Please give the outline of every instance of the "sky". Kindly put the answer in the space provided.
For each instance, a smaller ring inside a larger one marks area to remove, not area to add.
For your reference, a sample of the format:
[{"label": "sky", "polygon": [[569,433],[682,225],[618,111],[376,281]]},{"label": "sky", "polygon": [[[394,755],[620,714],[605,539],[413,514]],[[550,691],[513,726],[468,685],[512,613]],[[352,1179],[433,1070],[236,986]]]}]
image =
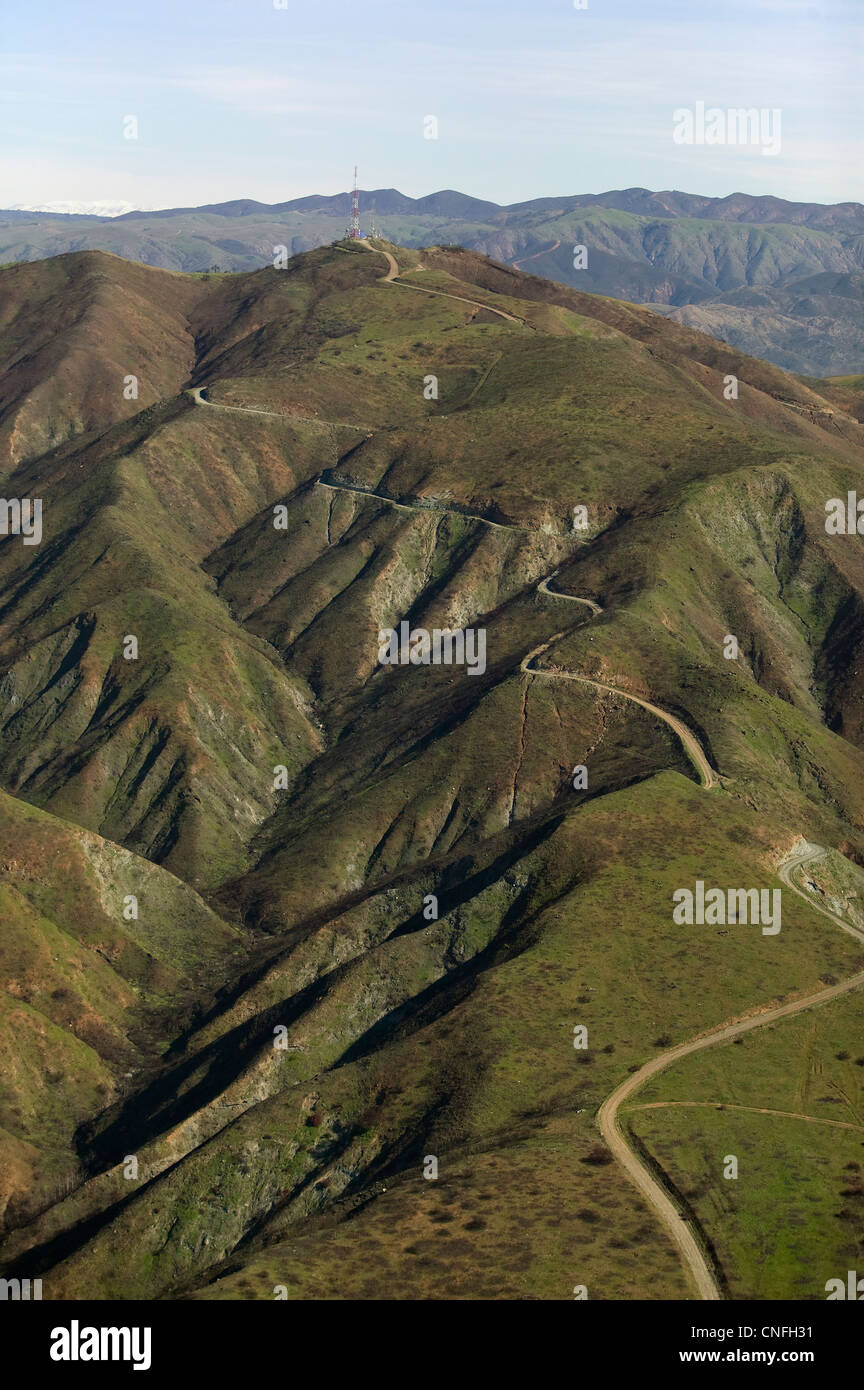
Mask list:
[{"label": "sky", "polygon": [[[357,163],[361,188],[395,187],[413,197],[449,187],[500,203],[639,186],[721,196],[736,191],[807,201],[864,201],[864,0],[586,0],[465,0],[146,0],[6,0],[0,18],[0,207],[62,202],[109,202],[145,208],[188,206],[246,197],[268,202],[347,189]],[[758,143],[675,143],[675,112],[696,110],[699,102],[722,111],[742,107],[780,111],[780,151],[767,156]]]}]

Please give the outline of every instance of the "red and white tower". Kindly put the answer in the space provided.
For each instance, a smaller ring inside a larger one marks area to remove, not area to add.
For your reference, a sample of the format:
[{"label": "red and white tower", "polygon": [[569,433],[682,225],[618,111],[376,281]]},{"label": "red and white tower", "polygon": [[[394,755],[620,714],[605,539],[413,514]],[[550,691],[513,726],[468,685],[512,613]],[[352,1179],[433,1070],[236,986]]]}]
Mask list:
[{"label": "red and white tower", "polygon": [[352,205],[351,220],[349,230],[349,237],[352,239],[360,239],[359,191],[357,181],[358,171],[355,165],[354,178],[354,184],[352,196]]}]

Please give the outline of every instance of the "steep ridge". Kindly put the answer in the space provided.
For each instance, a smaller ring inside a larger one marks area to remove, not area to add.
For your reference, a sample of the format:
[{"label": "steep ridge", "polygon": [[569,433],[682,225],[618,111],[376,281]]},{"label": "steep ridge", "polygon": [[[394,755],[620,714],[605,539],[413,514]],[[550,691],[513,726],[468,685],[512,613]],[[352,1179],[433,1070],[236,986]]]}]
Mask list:
[{"label": "steep ridge", "polygon": [[176,393],[190,371],[195,357],[186,317],[205,286],[191,277],[161,275],[105,254],[73,253],[38,266],[22,264],[3,271],[0,304],[0,466],[4,473],[67,439],[136,415],[145,407]]},{"label": "steep ridge", "polygon": [[13,1225],[64,1195],[82,1179],[74,1135],[80,1123],[130,1088],[135,1076],[156,1059],[178,1027],[202,1006],[217,982],[239,968],[248,951],[243,935],[220,920],[191,889],[168,873],[98,837],[3,795],[0,825],[0,895],[3,923],[0,1024],[7,1061],[0,1118],[0,1222]]}]

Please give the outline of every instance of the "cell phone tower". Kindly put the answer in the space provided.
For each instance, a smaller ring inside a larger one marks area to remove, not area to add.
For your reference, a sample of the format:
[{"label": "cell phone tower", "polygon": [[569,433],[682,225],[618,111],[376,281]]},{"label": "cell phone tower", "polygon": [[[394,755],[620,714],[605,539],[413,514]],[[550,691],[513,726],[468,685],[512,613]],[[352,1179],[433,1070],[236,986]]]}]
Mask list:
[{"label": "cell phone tower", "polygon": [[359,192],[357,179],[358,175],[357,165],[355,166],[354,175],[354,183],[352,197],[352,205],[351,220],[349,230],[349,237],[352,239],[360,239],[361,235],[360,228],[359,201]]}]

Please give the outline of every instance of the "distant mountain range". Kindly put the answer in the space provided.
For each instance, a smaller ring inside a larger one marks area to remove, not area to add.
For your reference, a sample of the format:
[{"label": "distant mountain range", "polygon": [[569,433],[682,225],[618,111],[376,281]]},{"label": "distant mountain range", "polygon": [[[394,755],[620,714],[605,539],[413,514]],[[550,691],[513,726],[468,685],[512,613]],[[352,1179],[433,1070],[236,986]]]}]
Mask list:
[{"label": "distant mountain range", "polygon": [[[447,189],[415,200],[392,188],[361,192],[362,226],[367,231],[372,215],[379,234],[407,247],[456,244],[584,291],[650,305],[659,312],[790,370],[813,376],[853,375],[864,371],[864,206],[857,203],[826,205],[736,194],[717,199],[681,192],[635,188],[604,193],[547,197],[504,206]],[[101,249],[156,267],[184,271],[254,269],[271,263],[276,245],[296,255],[342,237],[350,211],[350,193],[312,195],[271,205],[245,199],[199,207],[130,212],[114,217],[21,210],[0,211],[0,261],[33,261],[72,250]],[[574,247],[587,249],[586,268],[574,269]]]}]

